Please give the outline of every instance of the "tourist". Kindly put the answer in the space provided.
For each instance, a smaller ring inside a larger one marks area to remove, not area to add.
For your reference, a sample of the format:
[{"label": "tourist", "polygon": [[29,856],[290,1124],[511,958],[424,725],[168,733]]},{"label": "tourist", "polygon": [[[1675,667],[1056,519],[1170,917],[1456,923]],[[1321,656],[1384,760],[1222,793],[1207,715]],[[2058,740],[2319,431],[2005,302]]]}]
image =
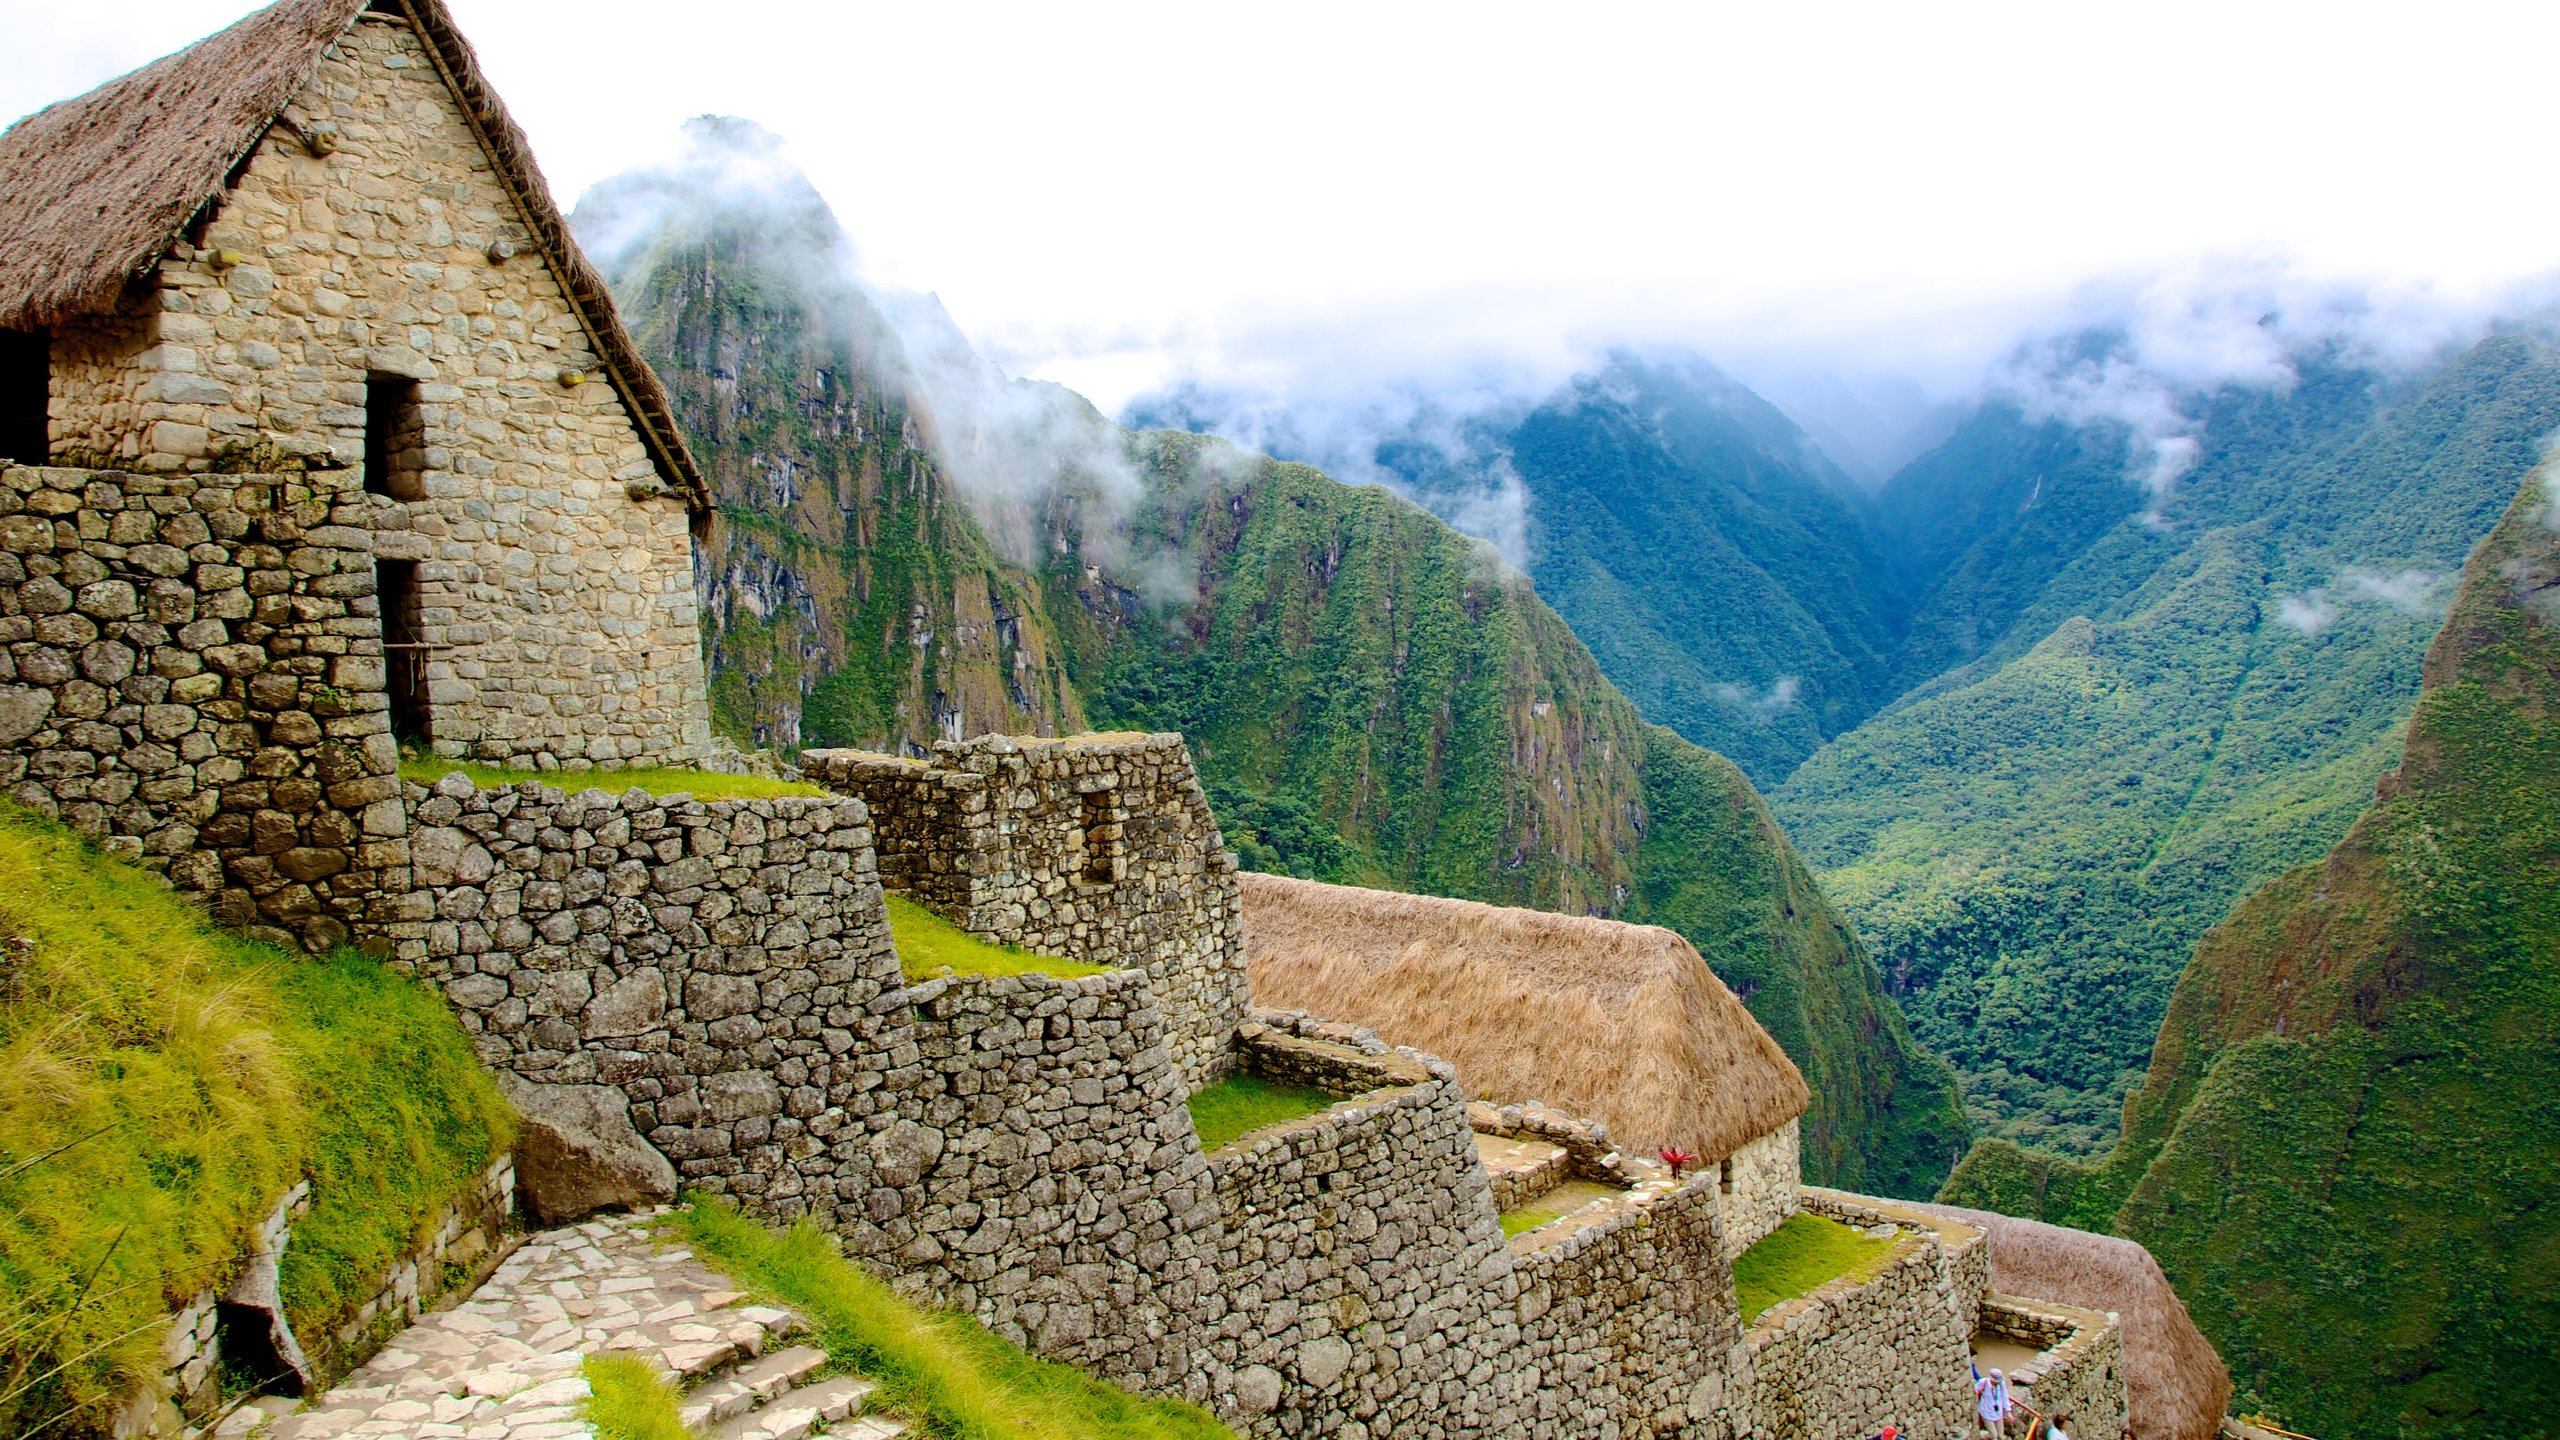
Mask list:
[{"label": "tourist", "polygon": [[2007,1380],[2002,1371],[1996,1368],[1984,1376],[1978,1376],[1975,1383],[1975,1397],[1983,1434],[1993,1440],[2006,1440],[2007,1422],[2012,1406]]},{"label": "tourist", "polygon": [[2066,1430],[2066,1424],[2069,1418],[2065,1413],[2058,1412],[2047,1421],[2047,1440],[2071,1440]]}]

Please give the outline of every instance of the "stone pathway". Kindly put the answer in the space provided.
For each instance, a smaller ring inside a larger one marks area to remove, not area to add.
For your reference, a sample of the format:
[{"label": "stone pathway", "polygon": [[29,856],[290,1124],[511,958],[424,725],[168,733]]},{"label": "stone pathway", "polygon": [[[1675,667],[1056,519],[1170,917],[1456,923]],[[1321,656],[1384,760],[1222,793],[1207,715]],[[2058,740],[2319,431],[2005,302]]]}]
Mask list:
[{"label": "stone pathway", "polygon": [[579,1367],[589,1353],[629,1351],[652,1357],[685,1387],[684,1420],[708,1440],[883,1440],[907,1433],[900,1423],[862,1413],[874,1386],[850,1374],[812,1380],[827,1358],[816,1346],[786,1343],[804,1328],[799,1315],[747,1302],[750,1297],[681,1248],[653,1250],[646,1234],[653,1215],[609,1217],[532,1236],[465,1302],[430,1315],[393,1338],[372,1360],[310,1406],[278,1415],[282,1402],[267,1401],[233,1414],[214,1433],[224,1440],[357,1440],[372,1437],[453,1437],[457,1440],[562,1440],[595,1434],[579,1413],[590,1391]]}]

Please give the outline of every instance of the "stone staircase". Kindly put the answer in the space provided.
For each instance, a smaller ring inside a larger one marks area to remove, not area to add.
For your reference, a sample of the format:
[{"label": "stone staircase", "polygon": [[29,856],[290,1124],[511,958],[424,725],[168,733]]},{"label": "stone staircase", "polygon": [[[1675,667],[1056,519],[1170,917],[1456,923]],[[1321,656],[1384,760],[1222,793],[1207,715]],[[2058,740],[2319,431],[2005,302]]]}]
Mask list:
[{"label": "stone staircase", "polygon": [[339,1386],[304,1408],[269,1399],[234,1413],[211,1432],[216,1440],[368,1440],[374,1437],[451,1437],[455,1440],[577,1440],[595,1433],[579,1412],[590,1391],[580,1368],[586,1354],[632,1352],[651,1358],[683,1387],[682,1418],[703,1440],[885,1440],[908,1433],[899,1421],[864,1413],[876,1386],[855,1375],[821,1376],[828,1357],[818,1346],[791,1342],[806,1326],[796,1313],[748,1303],[749,1297],[683,1249],[653,1250],[646,1232],[656,1216],[615,1216],[531,1236],[469,1299],[411,1325]]}]

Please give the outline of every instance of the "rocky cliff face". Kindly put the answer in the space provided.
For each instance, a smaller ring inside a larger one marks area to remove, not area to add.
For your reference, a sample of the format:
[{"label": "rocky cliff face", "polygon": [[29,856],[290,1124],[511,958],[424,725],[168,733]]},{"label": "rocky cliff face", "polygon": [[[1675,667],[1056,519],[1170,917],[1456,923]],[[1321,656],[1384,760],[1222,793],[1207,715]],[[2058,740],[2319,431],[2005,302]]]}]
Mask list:
[{"label": "rocky cliff face", "polygon": [[1082,712],[1039,623],[1036,581],[997,558],[945,470],[898,335],[868,296],[845,277],[846,241],[823,200],[799,180],[748,193],[721,191],[719,165],[770,141],[727,122],[696,122],[708,150],[693,166],[626,176],[600,186],[582,203],[576,223],[601,251],[635,332],[669,389],[720,510],[697,555],[715,727],[747,746],[858,745],[881,749],[988,731],[1051,733],[1082,728]]}]

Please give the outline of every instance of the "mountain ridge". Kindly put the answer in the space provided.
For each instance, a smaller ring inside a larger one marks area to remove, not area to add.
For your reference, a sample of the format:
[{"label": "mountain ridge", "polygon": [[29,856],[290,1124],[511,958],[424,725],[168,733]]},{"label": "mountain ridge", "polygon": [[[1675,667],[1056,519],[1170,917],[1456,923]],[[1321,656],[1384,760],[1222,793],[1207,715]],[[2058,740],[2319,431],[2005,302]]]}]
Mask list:
[{"label": "mountain ridge", "polygon": [[1948,1180],[1944,1199],[2128,1235],[2153,1249],[2246,1390],[2318,1433],[2447,1436],[2532,1428],[2560,1397],[2546,1342],[2560,1327],[2560,1229],[2540,1201],[2560,1188],[2560,903],[2550,878],[2560,864],[2560,599],[2560,490],[2547,463],[2532,473],[2497,526],[2470,557],[2450,613],[2430,645],[2399,762],[2328,855],[2275,877],[2246,898],[2198,944],[2164,1016],[2142,1088],[2128,1097],[2117,1148],[2096,1164],[2039,1154],[1985,1139]]}]

